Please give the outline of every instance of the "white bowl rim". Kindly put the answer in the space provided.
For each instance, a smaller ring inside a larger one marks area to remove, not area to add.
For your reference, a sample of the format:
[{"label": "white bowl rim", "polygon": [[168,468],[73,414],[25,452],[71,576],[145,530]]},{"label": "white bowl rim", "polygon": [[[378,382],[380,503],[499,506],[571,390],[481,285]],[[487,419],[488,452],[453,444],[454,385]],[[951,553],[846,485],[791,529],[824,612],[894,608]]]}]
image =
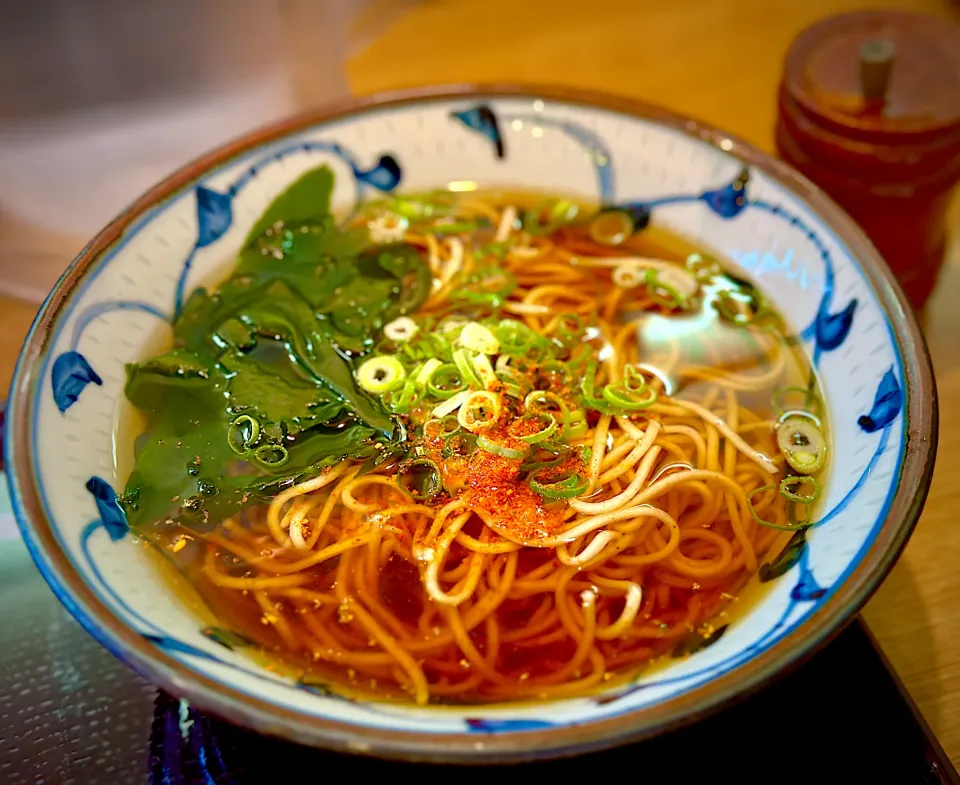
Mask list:
[{"label": "white bowl rim", "polygon": [[[831,199],[797,172],[753,146],[711,126],[645,103],[594,91],[534,85],[496,84],[458,84],[374,94],[307,112],[251,132],[192,161],[149,190],[109,224],[76,257],[45,300],[31,326],[13,376],[9,397],[4,459],[15,513],[31,556],[62,603],[99,643],[150,681],[202,709],[263,733],[314,746],[409,760],[486,763],[548,758],[592,751],[643,739],[692,721],[753,692],[825,645],[857,612],[896,562],[920,515],[931,480],[938,435],[937,396],[931,361],[917,320],[889,269],[863,232]],[[905,446],[898,487],[880,532],[836,592],[815,612],[768,649],[722,677],[651,706],[613,718],[526,732],[486,735],[478,747],[476,735],[381,731],[373,738],[361,728],[291,711],[232,689],[188,669],[126,626],[89,588],[58,547],[49,521],[44,514],[29,457],[33,392],[37,371],[55,324],[76,289],[100,258],[144,212],[216,167],[247,151],[310,127],[395,106],[480,98],[540,99],[613,112],[657,122],[709,144],[759,170],[804,200],[846,245],[872,285],[903,353]]]}]

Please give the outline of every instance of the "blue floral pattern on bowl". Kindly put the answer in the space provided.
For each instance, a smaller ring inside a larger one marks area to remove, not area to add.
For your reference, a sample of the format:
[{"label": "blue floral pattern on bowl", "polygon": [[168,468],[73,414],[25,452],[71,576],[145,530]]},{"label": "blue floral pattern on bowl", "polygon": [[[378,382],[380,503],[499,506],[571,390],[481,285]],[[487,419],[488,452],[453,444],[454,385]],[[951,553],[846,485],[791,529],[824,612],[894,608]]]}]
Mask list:
[{"label": "blue floral pattern on bowl", "polygon": [[[177,693],[192,695],[190,680],[200,676],[231,694],[232,706],[256,699],[273,707],[241,710],[240,718],[256,727],[276,727],[272,711],[288,719],[283,732],[309,743],[329,743],[329,721],[380,734],[401,734],[400,753],[417,752],[419,736],[502,738],[572,725],[600,727],[622,717],[643,728],[643,711],[693,698],[717,679],[741,680],[752,664],[780,650],[782,659],[798,652],[797,633],[846,586],[876,546],[883,526],[908,527],[913,521],[887,519],[898,492],[907,444],[910,363],[890,307],[834,226],[765,167],[736,157],[730,140],[713,145],[674,125],[576,103],[518,96],[495,96],[482,100],[451,97],[375,108],[252,144],[235,157],[219,161],[130,219],[121,237],[92,258],[61,306],[17,411],[29,410],[29,447],[10,446],[13,499],[29,545],[59,595],[102,642]],[[118,458],[113,433],[126,363],[139,358],[145,342],[173,318],[192,289],[226,265],[265,206],[302,172],[323,162],[337,175],[334,203],[349,208],[378,192],[427,189],[458,181],[574,193],[681,233],[729,258],[759,283],[785,313],[822,377],[834,437],[834,455],[819,520],[760,573],[773,587],[750,613],[713,638],[710,647],[639,677],[634,684],[586,698],[536,705],[436,709],[344,700],[323,685],[301,684],[261,668],[245,654],[243,638],[197,618],[173,597],[128,529],[116,496]],[[132,630],[173,663],[176,682],[165,668],[150,668],[151,653],[131,657],[116,628]],[[45,527],[68,566],[54,568],[34,527]],[[97,611],[74,599],[71,584],[84,582],[101,605]],[[27,502],[19,485],[32,475],[37,498]],[[294,720],[305,724],[302,733],[289,730]]]}]

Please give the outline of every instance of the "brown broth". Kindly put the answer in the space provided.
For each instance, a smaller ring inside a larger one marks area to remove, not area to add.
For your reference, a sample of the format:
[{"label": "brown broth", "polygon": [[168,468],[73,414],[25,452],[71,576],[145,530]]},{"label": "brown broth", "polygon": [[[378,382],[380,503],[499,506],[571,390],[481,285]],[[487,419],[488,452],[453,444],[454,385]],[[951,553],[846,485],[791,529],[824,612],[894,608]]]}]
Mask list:
[{"label": "brown broth", "polygon": [[[255,592],[223,589],[213,584],[203,570],[204,546],[201,539],[175,525],[160,523],[142,534],[156,553],[176,592],[206,624],[232,631],[252,643],[248,650],[260,663],[317,687],[380,700],[409,701],[409,694],[396,686],[390,666],[359,673],[355,668],[315,659],[306,651],[293,651],[285,644],[274,619],[302,619],[307,631],[312,625],[326,628],[340,644],[355,651],[379,652],[344,622],[340,606],[296,607],[292,600],[273,597],[265,610],[254,596]],[[683,376],[684,369],[701,363],[728,374],[762,370],[761,352],[746,332],[721,320],[705,298],[702,310],[677,316],[651,314],[639,329],[641,360],[652,366],[669,361],[671,368],[664,376],[672,394],[700,400],[713,383]],[[469,635],[481,655],[497,644],[497,672],[515,674],[520,682],[548,677],[571,661],[579,643],[550,624],[539,639],[502,640],[520,629],[535,628],[545,615],[543,594],[507,600],[495,611],[500,639],[494,645],[483,623]],[[715,586],[670,589],[654,601],[652,621],[682,617],[694,596],[704,603],[705,613],[718,626],[732,622],[760,600],[770,584],[760,584],[755,577],[743,576]],[[432,602],[423,590],[419,565],[394,552],[380,571],[376,598],[411,632],[417,631],[424,609]],[[659,665],[678,642],[676,637],[640,648],[613,640],[597,644],[611,666],[600,683],[583,692],[595,692],[636,677],[640,671]],[[681,260],[704,249],[653,225],[615,249],[617,254]],[[115,455],[119,478],[129,473],[133,439],[144,428],[140,415],[124,402],[119,413]],[[781,332],[776,334],[786,350],[787,362],[779,387],[819,385],[802,352]],[[431,657],[424,667],[430,684],[459,677],[469,664],[454,645],[441,657]],[[310,572],[310,582],[299,588],[322,593],[335,593],[340,558]],[[467,193],[460,198],[480,199],[489,204],[533,205],[540,201],[540,195],[501,192]],[[763,420],[775,418],[769,388],[740,397],[740,403]],[[492,696],[468,692],[451,698],[439,696],[434,703],[496,703],[516,697],[538,699],[536,694]],[[553,552],[530,550],[520,552],[518,577],[549,561],[556,562]],[[244,561],[218,550],[218,566],[226,575],[252,575]],[[229,524],[249,530],[263,530],[264,508],[247,511]],[[455,544],[445,567],[452,572],[469,553]],[[785,532],[771,541],[766,556],[778,554],[791,535]],[[446,628],[436,614],[428,629],[418,629],[426,640]],[[623,604],[621,600],[605,609],[607,624],[616,617]],[[216,531],[229,537],[223,524]],[[689,552],[697,552],[696,541]]]}]

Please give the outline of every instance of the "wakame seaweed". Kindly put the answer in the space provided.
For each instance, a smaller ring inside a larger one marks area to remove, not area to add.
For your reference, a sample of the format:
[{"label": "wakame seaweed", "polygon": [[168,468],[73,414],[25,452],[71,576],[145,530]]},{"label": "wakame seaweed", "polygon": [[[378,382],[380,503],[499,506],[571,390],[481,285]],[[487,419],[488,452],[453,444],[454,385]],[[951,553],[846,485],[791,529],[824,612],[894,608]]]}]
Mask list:
[{"label": "wakame seaweed", "polygon": [[[431,272],[415,249],[405,244],[372,247],[362,232],[340,229],[329,210],[334,178],[326,166],[307,172],[272,203],[251,230],[232,275],[215,290],[194,290],[174,324],[172,349],[127,368],[126,396],[147,418],[145,434],[138,440],[134,466],[121,500],[132,527],[170,519],[193,527],[215,524],[247,504],[264,503],[282,489],[343,458],[370,459],[393,437],[396,425],[382,405],[355,385],[351,363],[372,350],[385,323],[422,305],[430,290]],[[239,441],[230,434],[241,422],[247,430]]]}]

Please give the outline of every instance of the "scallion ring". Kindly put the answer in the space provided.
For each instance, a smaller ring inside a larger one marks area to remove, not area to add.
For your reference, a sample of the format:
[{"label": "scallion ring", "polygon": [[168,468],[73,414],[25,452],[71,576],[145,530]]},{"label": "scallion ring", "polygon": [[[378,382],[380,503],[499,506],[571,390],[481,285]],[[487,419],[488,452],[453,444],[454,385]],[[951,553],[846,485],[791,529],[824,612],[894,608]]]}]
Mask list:
[{"label": "scallion ring", "polygon": [[437,398],[448,399],[468,388],[459,369],[454,363],[441,363],[434,367],[426,381],[426,389],[429,395]]},{"label": "scallion ring", "polygon": [[563,438],[570,440],[578,439],[586,434],[589,428],[586,416],[586,412],[579,408],[574,411],[568,413],[563,416],[562,431]]},{"label": "scallion ring", "polygon": [[717,294],[714,304],[716,309],[722,318],[736,325],[742,326],[754,323],[764,310],[757,295],[753,293],[734,290],[726,290]]},{"label": "scallion ring", "polygon": [[243,414],[235,418],[231,423],[228,430],[227,439],[229,447],[238,455],[244,455],[247,451],[255,446],[259,440],[261,431],[260,422],[249,415]]},{"label": "scallion ring", "polygon": [[789,465],[797,472],[803,474],[812,474],[822,469],[826,459],[827,451],[826,440],[814,418],[797,414],[792,414],[782,419],[777,426],[776,433],[778,447]]},{"label": "scallion ring", "polygon": [[563,400],[557,394],[550,391],[536,390],[527,395],[524,400],[524,408],[528,413],[537,414],[549,414],[558,413],[562,416],[568,413],[569,409]]},{"label": "scallion ring", "polygon": [[476,432],[493,426],[499,419],[502,407],[498,396],[488,391],[475,391],[468,394],[467,398],[460,407],[458,413],[458,420],[461,426],[470,432]]},{"label": "scallion ring", "polygon": [[525,212],[523,219],[523,227],[530,235],[550,235],[562,226],[571,222],[576,218],[579,208],[574,204],[566,200],[558,199],[556,200],[545,200],[531,210]]},{"label": "scallion ring", "polygon": [[442,489],[442,476],[439,468],[436,463],[426,457],[421,457],[402,463],[398,469],[397,482],[399,487],[416,501],[427,501],[439,494]]},{"label": "scallion ring", "polygon": [[696,278],[700,283],[706,283],[722,273],[719,262],[711,256],[705,254],[695,253],[687,257],[685,264],[687,268]]},{"label": "scallion ring", "polygon": [[285,464],[289,458],[289,453],[285,446],[278,444],[264,444],[255,449],[253,454],[256,461],[268,468],[276,468]]},{"label": "scallion ring", "polygon": [[653,269],[648,269],[644,278],[645,283],[649,297],[657,304],[668,309],[681,309],[685,307],[687,300],[676,287],[667,282],[666,278],[662,275],[665,271]]},{"label": "scallion ring", "polygon": [[546,481],[546,477],[549,473],[549,469],[539,469],[531,474],[529,481],[529,487],[536,493],[546,499],[553,500],[572,498],[583,494],[589,488],[589,481],[580,474],[569,474],[562,479],[553,481]]},{"label": "scallion ring", "polygon": [[390,389],[382,396],[381,401],[392,412],[398,414],[407,414],[414,408],[421,398],[423,393],[423,388],[412,379],[408,378],[398,385]]},{"label": "scallion ring", "polygon": [[424,362],[415,372],[414,377],[417,384],[427,388],[430,379],[438,369],[443,366],[443,362],[439,359],[435,357],[431,357]]},{"label": "scallion ring", "polygon": [[504,319],[499,322],[493,330],[499,342],[501,357],[505,355],[518,357],[523,356],[532,348],[543,341],[542,337],[538,335],[523,322],[511,319]]},{"label": "scallion ring", "polygon": [[[548,439],[557,432],[557,420],[550,413],[536,413],[534,414],[527,414],[513,421],[508,428],[509,433],[527,444],[537,444]],[[531,424],[536,426],[537,430],[531,433],[527,433]]]},{"label": "scallion ring", "polygon": [[476,444],[478,448],[495,455],[512,460],[521,460],[526,456],[528,451],[524,449],[513,448],[489,438],[482,434],[477,437]]},{"label": "scallion ring", "polygon": [[471,362],[473,369],[483,388],[490,389],[495,386],[497,378],[489,358],[486,354],[478,353],[471,358]]},{"label": "scallion ring", "polygon": [[[779,489],[781,494],[788,500],[799,504],[808,505],[812,504],[819,498],[821,491],[819,484],[814,477],[802,475],[793,475],[785,478],[780,482]],[[792,489],[801,486],[806,483],[810,488],[810,492],[806,494],[800,493]]]},{"label": "scallion ring", "polygon": [[656,402],[658,397],[656,389],[648,387],[641,393],[635,393],[625,390],[621,384],[606,384],[602,390],[603,397],[611,406],[628,411],[637,411],[648,408]]},{"label": "scallion ring", "polygon": [[384,355],[367,358],[359,367],[356,372],[357,382],[367,392],[380,395],[388,391],[402,381],[407,374],[403,366],[395,357]]},{"label": "scallion ring", "polygon": [[419,330],[417,323],[409,317],[404,316],[396,319],[384,325],[383,330],[384,336],[392,341],[399,342],[408,342]]},{"label": "scallion ring", "polygon": [[438,405],[432,411],[433,418],[442,418],[452,413],[462,406],[470,394],[468,390],[463,391],[455,394]]},{"label": "scallion ring", "polygon": [[490,355],[498,354],[500,348],[498,339],[490,329],[477,322],[468,322],[461,330],[458,340],[459,345],[474,352]]},{"label": "scallion ring", "polygon": [[588,229],[591,239],[600,244],[607,245],[620,245],[635,232],[635,224],[633,218],[625,211],[612,209],[601,212],[591,220]]},{"label": "scallion ring", "polygon": [[485,386],[475,372],[470,351],[462,348],[454,351],[453,356],[454,363],[459,371],[466,386],[476,388],[483,388]]},{"label": "scallion ring", "polygon": [[759,525],[782,531],[790,531],[794,532],[808,527],[808,524],[797,525],[783,524],[779,524],[761,518],[754,508],[753,497],[762,493],[779,490],[777,485],[766,485],[757,488],[747,494],[747,498],[748,508],[755,522]]}]

